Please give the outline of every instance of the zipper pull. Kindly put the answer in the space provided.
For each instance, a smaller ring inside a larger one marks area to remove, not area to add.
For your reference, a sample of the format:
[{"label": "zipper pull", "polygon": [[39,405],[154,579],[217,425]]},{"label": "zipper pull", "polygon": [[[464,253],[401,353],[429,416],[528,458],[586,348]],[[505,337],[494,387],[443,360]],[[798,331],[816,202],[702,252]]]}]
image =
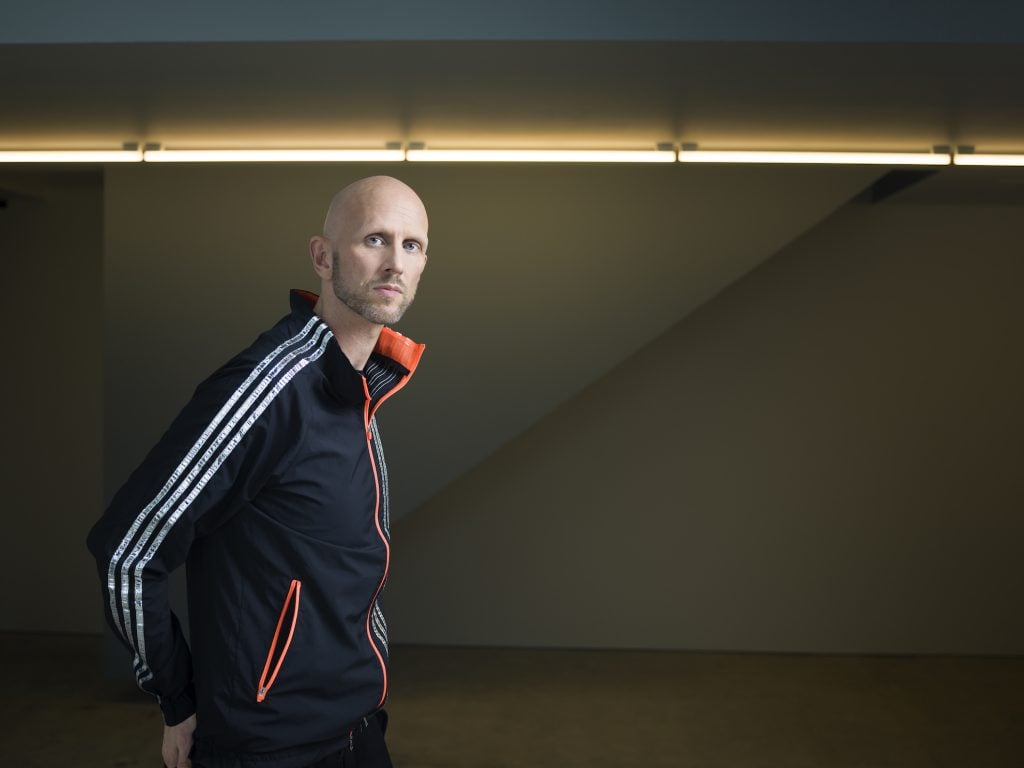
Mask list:
[{"label": "zipper pull", "polygon": [[349,750],[350,752],[354,752],[354,747],[353,732],[354,731],[350,730],[349,735]]}]

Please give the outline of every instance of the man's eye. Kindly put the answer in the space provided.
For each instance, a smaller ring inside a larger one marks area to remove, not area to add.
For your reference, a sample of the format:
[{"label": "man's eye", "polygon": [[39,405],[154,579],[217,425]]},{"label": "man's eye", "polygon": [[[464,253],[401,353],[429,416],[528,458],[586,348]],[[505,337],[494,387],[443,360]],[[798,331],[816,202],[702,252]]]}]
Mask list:
[{"label": "man's eye", "polygon": [[366,238],[366,242],[371,245],[381,245],[385,242],[382,237],[376,235],[372,235]]},{"label": "man's eye", "polygon": [[404,243],[404,249],[411,252],[420,250],[420,243],[413,241],[409,241]]}]

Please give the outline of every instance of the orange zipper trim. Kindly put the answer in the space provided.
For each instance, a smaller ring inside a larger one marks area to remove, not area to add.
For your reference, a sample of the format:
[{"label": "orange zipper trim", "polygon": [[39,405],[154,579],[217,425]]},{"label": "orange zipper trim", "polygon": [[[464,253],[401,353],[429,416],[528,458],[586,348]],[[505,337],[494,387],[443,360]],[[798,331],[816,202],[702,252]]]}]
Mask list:
[{"label": "orange zipper trim", "polygon": [[[274,683],[290,647],[296,625],[299,607],[301,590],[301,582],[297,580],[292,580],[285,600],[283,605],[263,670],[259,682],[256,700],[262,702]],[[285,618],[294,595],[294,601],[291,622],[281,653],[268,681],[267,677]]]},{"label": "orange zipper trim", "polygon": [[[373,633],[371,627],[371,619],[373,607],[386,581],[390,563],[390,544],[381,527],[380,520],[380,484],[372,441],[372,432],[370,428],[370,420],[372,416],[370,409],[371,398],[366,378],[362,376],[362,383],[365,395],[364,408],[364,424],[366,435],[368,455],[370,459],[375,488],[375,498],[374,521],[377,532],[385,547],[385,564],[384,573],[371,601],[368,607],[365,626],[368,641],[377,658],[381,668],[383,681],[382,695],[376,707],[382,706],[387,696],[388,683],[387,674],[387,667],[382,655],[373,639]],[[384,398],[378,402],[378,408]],[[399,383],[404,383],[407,376]],[[400,388],[397,386],[392,392]]]},{"label": "orange zipper trim", "polygon": [[368,455],[370,459],[375,488],[375,498],[374,521],[377,532],[385,547],[385,566],[383,575],[367,609],[365,628],[368,641],[381,667],[383,683],[382,694],[377,704],[378,708],[384,704],[387,696],[388,687],[387,666],[379,649],[374,641],[371,626],[372,609],[386,582],[390,564],[390,544],[381,527],[380,518],[380,503],[381,497],[380,484],[373,446],[370,421],[378,408],[389,398],[405,386],[414,370],[425,347],[385,328],[388,334],[381,333],[386,343],[378,343],[379,350],[386,350],[392,358],[397,354],[401,362],[410,372],[401,378],[392,389],[379,399],[371,412],[370,405],[372,400],[365,376],[361,377],[364,394],[364,427],[366,435]]}]

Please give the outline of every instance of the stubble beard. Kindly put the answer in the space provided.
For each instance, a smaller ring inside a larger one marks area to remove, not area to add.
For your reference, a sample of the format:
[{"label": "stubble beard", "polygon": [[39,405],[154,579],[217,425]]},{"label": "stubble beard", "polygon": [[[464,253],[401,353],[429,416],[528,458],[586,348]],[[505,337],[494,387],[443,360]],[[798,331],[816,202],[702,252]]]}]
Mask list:
[{"label": "stubble beard", "polygon": [[415,294],[408,292],[405,286],[401,287],[403,291],[401,301],[397,307],[383,306],[375,302],[380,296],[374,292],[374,287],[391,282],[387,280],[369,281],[364,285],[353,286],[344,282],[339,267],[339,255],[336,251],[332,253],[332,287],[336,298],[357,314],[373,324],[384,325],[397,323],[411,304]]}]

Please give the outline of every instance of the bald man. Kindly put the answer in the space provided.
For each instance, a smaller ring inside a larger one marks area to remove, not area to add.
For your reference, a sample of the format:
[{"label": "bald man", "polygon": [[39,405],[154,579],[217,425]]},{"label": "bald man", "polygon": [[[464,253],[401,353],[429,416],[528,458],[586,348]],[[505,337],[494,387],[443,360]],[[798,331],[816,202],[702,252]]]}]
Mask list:
[{"label": "bald man", "polygon": [[[385,326],[398,322],[413,300],[427,259],[427,214],[416,192],[394,178],[379,176],[360,180],[340,191],[331,202],[321,234],[309,239],[309,253],[321,292],[292,291],[290,313],[206,380],[89,533],[88,545],[97,560],[107,620],[133,655],[138,686],[157,697],[165,721],[162,758],[170,768],[288,768],[392,765],[384,741],[384,703],[389,689],[387,629],[379,601],[390,563],[388,479],[375,414],[380,404],[407,384],[424,348]],[[183,563],[187,566],[191,649],[167,601],[167,575]]]}]

